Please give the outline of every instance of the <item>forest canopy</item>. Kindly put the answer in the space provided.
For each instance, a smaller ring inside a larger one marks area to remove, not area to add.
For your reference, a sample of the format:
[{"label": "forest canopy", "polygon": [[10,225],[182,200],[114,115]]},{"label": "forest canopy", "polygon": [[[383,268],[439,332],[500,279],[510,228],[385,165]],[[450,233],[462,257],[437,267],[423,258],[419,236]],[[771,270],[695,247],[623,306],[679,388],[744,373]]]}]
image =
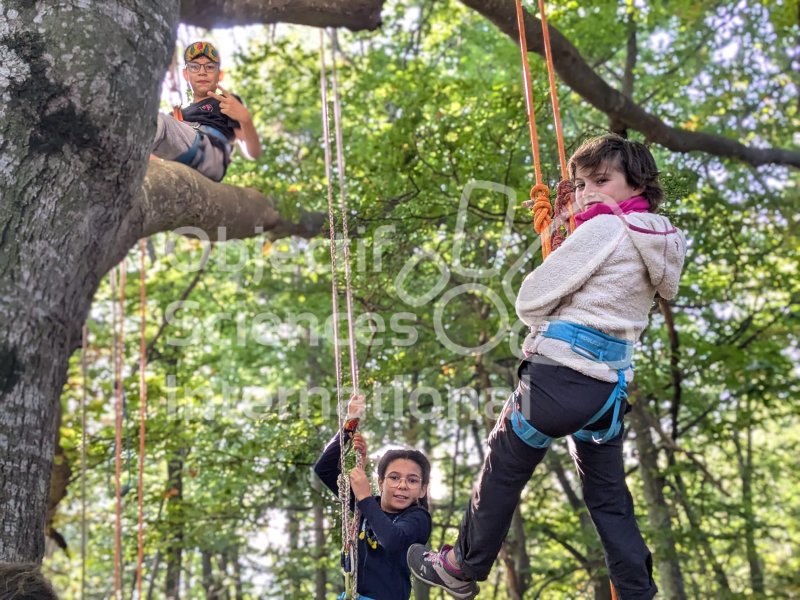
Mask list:
[{"label": "forest canopy", "polygon": [[[666,598],[800,596],[800,496],[795,491],[800,443],[798,371],[799,221],[798,8],[797,2],[579,2],[548,1],[549,23],[574,46],[592,73],[660,123],[604,109],[562,78],[558,90],[568,155],[583,139],[612,130],[652,145],[667,197],[661,210],[688,235],[689,252],[677,299],[655,303],[637,352],[632,412],[626,422],[628,477],[644,536],[654,550],[657,581]],[[496,3],[399,0],[385,4],[379,31],[338,32],[337,78],[341,98],[352,257],[358,367],[369,410],[362,426],[374,460],[389,446],[416,446],[432,458],[432,546],[453,539],[483,456],[485,439],[514,384],[525,328],[513,310],[521,279],[542,261],[529,213],[520,206],[534,183],[518,46],[487,14]],[[329,246],[326,237],[254,238],[213,243],[171,231],[148,237],[146,254],[147,448],[145,463],[145,589],[149,598],[329,598],[341,591],[337,500],[314,480],[310,467],[337,427]],[[74,352],[62,398],[59,463],[70,466],[48,532],[66,544],[68,553],[50,541],[43,569],[63,598],[81,598],[81,528],[86,527],[85,578],[87,597],[111,597],[114,571],[114,346],[124,332],[123,513],[123,582],[130,591],[137,553],[139,249],[127,255],[124,327],[116,327],[120,274],[105,277],[92,301],[85,352]],[[265,149],[257,162],[233,160],[226,182],[270,196],[287,219],[327,210],[317,29],[281,23],[243,30],[181,29],[179,44],[194,34],[236,51],[225,59],[225,86],[244,98]],[[585,511],[566,442],[556,443],[524,492],[507,542],[483,594],[499,598],[608,598],[608,579],[598,539]],[[544,179],[554,188],[560,177],[544,60],[531,54]],[[709,147],[685,151],[658,123],[685,133],[707,134],[753,149],[780,151],[771,162]]]}]

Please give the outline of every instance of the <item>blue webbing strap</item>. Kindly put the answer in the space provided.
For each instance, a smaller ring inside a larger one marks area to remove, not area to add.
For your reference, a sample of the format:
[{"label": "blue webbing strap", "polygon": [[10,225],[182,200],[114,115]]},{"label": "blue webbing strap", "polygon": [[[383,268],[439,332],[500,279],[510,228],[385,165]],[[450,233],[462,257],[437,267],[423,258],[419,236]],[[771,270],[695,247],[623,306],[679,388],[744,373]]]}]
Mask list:
[{"label": "blue webbing strap", "polygon": [[202,162],[203,156],[203,152],[201,148],[202,136],[198,131],[191,147],[183,153],[174,159],[175,161],[191,167],[194,167]]},{"label": "blue webbing strap", "polygon": [[[618,435],[622,427],[622,406],[627,397],[627,386],[623,371],[631,366],[632,344],[628,341],[619,339],[589,327],[565,321],[558,320],[544,323],[539,329],[538,333],[547,338],[556,339],[570,344],[570,348],[577,354],[595,362],[601,362],[617,370],[618,382],[607,400],[597,413],[585,425],[591,425],[599,420],[613,407],[612,423],[609,428],[597,431],[582,429],[572,435],[582,441],[603,444]],[[553,439],[537,430],[522,414],[518,405],[519,394],[516,390],[507,401],[511,406],[510,420],[514,431],[519,438],[529,446],[536,448],[547,448]]]},{"label": "blue webbing strap", "polygon": [[529,446],[540,449],[548,447],[551,443],[553,438],[544,434],[538,430],[526,420],[522,414],[518,405],[519,393],[515,390],[509,398],[506,405],[511,404],[511,413],[509,418],[511,422],[512,428],[518,437]]},{"label": "blue webbing strap", "polygon": [[626,369],[630,367],[632,356],[633,345],[626,340],[619,339],[589,327],[561,320],[556,320],[549,322],[545,322],[538,328],[538,333],[544,337],[558,340],[568,343],[573,352],[592,361],[604,363],[613,369]]},{"label": "blue webbing strap", "polygon": [[618,372],[618,382],[605,404],[593,417],[586,425],[591,425],[600,419],[613,405],[614,409],[611,426],[605,430],[591,431],[584,428],[572,434],[581,441],[602,444],[614,438],[621,430],[623,421],[621,413],[623,403],[627,398],[627,385],[624,376],[624,372],[620,369]]}]

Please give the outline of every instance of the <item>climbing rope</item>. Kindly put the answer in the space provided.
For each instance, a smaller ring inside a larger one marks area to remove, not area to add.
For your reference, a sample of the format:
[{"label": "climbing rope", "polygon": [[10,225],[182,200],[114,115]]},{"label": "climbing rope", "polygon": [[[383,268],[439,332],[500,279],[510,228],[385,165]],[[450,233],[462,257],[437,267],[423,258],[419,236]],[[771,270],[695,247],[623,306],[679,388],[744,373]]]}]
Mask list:
[{"label": "climbing rope", "polygon": [[550,232],[550,227],[552,223],[552,208],[549,198],[549,188],[543,183],[541,170],[540,155],[535,116],[535,109],[531,79],[527,53],[527,47],[522,0],[516,0],[516,13],[523,70],[523,83],[524,87],[534,170],[536,183],[531,189],[530,198],[533,202],[532,210],[535,230],[540,236],[543,258],[547,257],[551,251]]},{"label": "climbing rope", "polygon": [[[348,447],[345,429],[346,409],[342,389],[341,351],[339,342],[338,279],[333,181],[329,115],[329,107],[324,32],[321,28],[320,33],[320,78],[323,136],[328,208],[331,266],[331,276],[334,348],[339,426],[340,456],[341,473],[338,481],[339,497],[342,507],[342,536],[345,584],[345,598],[357,598],[357,568],[358,564],[357,545],[358,525],[360,516],[356,506],[350,506],[351,490],[345,466],[345,460]],[[334,36],[332,52],[332,66],[335,138],[337,153],[337,171],[339,187],[339,200],[342,223],[342,241],[344,257],[345,283],[345,294],[348,323],[348,340],[352,388],[354,392],[358,390],[358,372],[354,341],[354,322],[353,318],[346,189],[344,175],[344,156],[342,139],[340,102],[336,72],[336,40]],[[356,465],[362,467],[360,456],[356,452]]]},{"label": "climbing rope", "polygon": [[113,340],[112,360],[114,365],[115,405],[115,502],[116,506],[115,521],[114,550],[114,599],[120,598],[122,579],[121,561],[122,557],[121,547],[122,525],[122,488],[121,483],[123,406],[122,363],[124,352],[124,321],[126,268],[124,259],[119,266],[119,282],[117,282],[116,270],[112,270],[111,277]]},{"label": "climbing rope", "polygon": [[516,0],[516,15],[523,69],[523,79],[536,183],[531,189],[530,198],[533,202],[532,208],[535,231],[540,235],[542,247],[543,259],[562,243],[564,238],[562,227],[571,233],[575,227],[572,193],[566,161],[556,82],[544,1],[538,1],[541,18],[545,54],[562,179],[557,188],[555,219],[549,197],[550,190],[542,181],[539,144],[536,129],[535,110],[527,48],[522,0]]},{"label": "climbing rope", "polygon": [[88,327],[84,324],[82,331],[82,340],[80,362],[82,381],[82,391],[80,404],[81,418],[81,469],[80,474],[81,486],[81,600],[86,599],[86,556],[87,538],[86,515],[86,486],[87,464],[87,434],[86,430],[87,420],[86,408],[88,396],[87,371]]},{"label": "climbing rope", "polygon": [[144,464],[146,444],[147,394],[147,390],[145,374],[146,366],[146,268],[145,260],[146,256],[146,239],[141,239],[139,244],[140,256],[139,266],[140,270],[140,341],[139,364],[139,406],[140,410],[139,453],[138,502],[138,547],[136,571],[136,581],[138,597],[142,599],[142,572],[144,557]]},{"label": "climbing rope", "polygon": [[555,207],[555,215],[554,232],[551,242],[552,249],[558,248],[565,238],[561,227],[566,227],[568,234],[575,230],[572,184],[568,173],[559,104],[550,39],[544,0],[538,1],[540,11],[543,35],[543,39],[553,115],[561,173],[561,180],[557,187],[557,195]]}]

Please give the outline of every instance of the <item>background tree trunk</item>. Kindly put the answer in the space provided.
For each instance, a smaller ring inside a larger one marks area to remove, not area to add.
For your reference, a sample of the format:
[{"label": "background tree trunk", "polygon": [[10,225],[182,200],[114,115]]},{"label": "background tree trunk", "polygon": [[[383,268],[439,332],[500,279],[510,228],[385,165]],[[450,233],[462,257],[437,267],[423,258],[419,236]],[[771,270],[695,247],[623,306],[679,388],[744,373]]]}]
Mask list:
[{"label": "background tree trunk", "polygon": [[653,557],[661,595],[668,600],[684,600],[686,596],[679,560],[677,554],[675,537],[672,531],[670,512],[664,496],[664,481],[658,466],[658,450],[653,441],[647,418],[642,413],[647,410],[641,398],[633,404],[633,409],[629,415],[631,426],[636,435],[636,445],[639,455],[640,471],[644,487],[644,492],[647,503],[647,511],[651,529],[659,534],[654,540]]},{"label": "background tree trunk", "polygon": [[[167,493],[168,497],[167,510],[168,520],[170,524],[169,543],[166,554],[167,570],[165,584],[165,592],[168,599],[175,600],[180,599],[180,589],[182,562],[183,532],[183,518],[178,509],[182,498],[182,480],[183,456],[178,456],[168,461],[168,478]],[[169,517],[174,514],[174,518]]]}]

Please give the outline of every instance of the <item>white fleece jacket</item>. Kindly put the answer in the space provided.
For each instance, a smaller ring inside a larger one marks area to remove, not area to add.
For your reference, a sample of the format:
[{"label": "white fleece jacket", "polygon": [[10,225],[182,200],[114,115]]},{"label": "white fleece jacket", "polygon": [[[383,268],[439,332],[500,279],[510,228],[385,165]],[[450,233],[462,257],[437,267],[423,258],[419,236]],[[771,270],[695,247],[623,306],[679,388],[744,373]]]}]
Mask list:
[{"label": "white fleece jacket", "polygon": [[[594,328],[612,336],[636,343],[644,329],[656,292],[666,299],[675,297],[686,252],[686,243],[683,233],[672,225],[666,217],[650,213],[630,213],[626,215],[598,215],[578,227],[572,235],[524,280],[516,301],[517,315],[532,329],[523,345],[524,352],[540,354],[596,379],[612,382],[617,380],[617,372],[602,363],[593,362],[574,353],[567,343],[537,335],[537,328],[545,321],[560,319]],[[625,375],[629,382],[634,376],[629,368]]]}]

